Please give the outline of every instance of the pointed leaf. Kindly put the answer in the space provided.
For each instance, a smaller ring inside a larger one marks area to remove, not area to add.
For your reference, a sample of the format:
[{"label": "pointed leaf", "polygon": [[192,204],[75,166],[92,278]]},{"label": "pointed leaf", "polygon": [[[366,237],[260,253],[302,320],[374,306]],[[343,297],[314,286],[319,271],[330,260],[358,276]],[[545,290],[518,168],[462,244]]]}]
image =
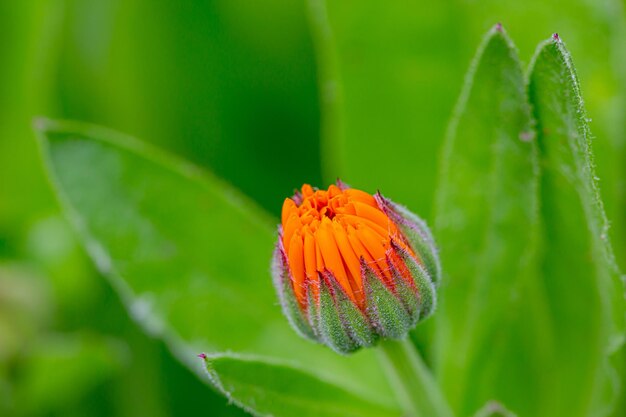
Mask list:
[{"label": "pointed leaf", "polygon": [[491,401],[488,403],[474,414],[473,417],[517,417],[516,415],[507,409],[501,403]]},{"label": "pointed leaf", "polygon": [[[520,355],[518,346],[511,341],[511,323],[517,314],[521,288],[535,277],[534,262],[537,198],[537,169],[534,136],[523,74],[515,48],[502,28],[498,25],[487,34],[469,71],[464,88],[447,135],[442,163],[441,181],[438,190],[435,228],[443,270],[439,309],[435,317],[437,321],[437,340],[436,351],[440,353],[438,374],[451,403],[460,415],[469,415],[489,400],[495,399],[522,407],[533,407],[533,386],[521,397],[512,381],[525,380],[528,366],[523,361],[525,355],[533,356],[533,348],[512,360],[510,367],[505,355]],[[535,324],[525,324],[530,329]]]},{"label": "pointed leaf", "polygon": [[356,396],[343,387],[319,380],[306,372],[288,365],[274,362],[259,358],[249,358],[234,356],[221,355],[205,358],[204,363],[210,379],[217,388],[236,404],[251,412],[254,416],[293,417],[397,417],[400,413],[368,399]]},{"label": "pointed leaf", "polygon": [[[544,405],[545,415],[562,415],[575,416],[600,415],[609,409],[616,386],[615,370],[609,365],[609,356],[623,341],[624,292],[614,260],[608,237],[608,226],[599,192],[594,170],[590,131],[576,73],[569,53],[556,34],[553,38],[540,45],[534,57],[529,76],[529,94],[537,121],[541,168],[541,213],[543,229],[542,273],[545,277],[544,283],[554,334],[553,346],[550,352],[552,381],[548,404]],[[581,344],[585,346],[583,350],[570,348]]]}]

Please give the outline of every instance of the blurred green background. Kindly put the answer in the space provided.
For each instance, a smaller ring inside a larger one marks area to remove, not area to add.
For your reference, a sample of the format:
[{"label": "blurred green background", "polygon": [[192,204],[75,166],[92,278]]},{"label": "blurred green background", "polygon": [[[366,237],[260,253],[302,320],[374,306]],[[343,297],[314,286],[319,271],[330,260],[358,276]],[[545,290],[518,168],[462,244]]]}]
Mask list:
[{"label": "blurred green background", "polygon": [[[139,0],[1,0],[0,5],[0,416],[129,416],[244,415],[171,357],[164,345],[140,330],[103,277],[98,275],[63,220],[43,172],[31,124],[36,115],[83,120],[111,127],[154,143],[220,175],[277,216],[284,197],[304,182],[324,186],[338,176],[350,184],[375,192],[377,188],[430,219],[439,148],[466,71],[484,31],[501,21],[519,48],[522,60],[527,64],[537,43],[558,31],[572,53],[579,74],[595,140],[596,162],[619,261],[625,260],[625,227],[626,33],[624,2],[616,0],[530,1],[339,1],[225,0],[175,2]],[[391,135],[406,146],[395,150],[384,146]]]}]

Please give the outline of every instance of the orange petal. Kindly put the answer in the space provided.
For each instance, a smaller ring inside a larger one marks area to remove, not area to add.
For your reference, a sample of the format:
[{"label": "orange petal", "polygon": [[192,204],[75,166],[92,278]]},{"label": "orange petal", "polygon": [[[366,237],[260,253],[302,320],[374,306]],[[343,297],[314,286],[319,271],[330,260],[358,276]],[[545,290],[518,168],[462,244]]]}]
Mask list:
[{"label": "orange petal", "polygon": [[[316,267],[317,271],[323,271],[325,270],[325,266],[324,262],[320,248],[320,245],[316,243],[316,247],[315,245],[316,251]],[[317,275],[315,277],[319,278]]]},{"label": "orange petal", "polygon": [[332,198],[342,194],[342,192],[335,184],[329,186],[328,191],[329,197]]},{"label": "orange petal", "polygon": [[318,207],[325,206],[328,202],[328,196],[327,191],[323,190],[318,190],[320,191],[316,191],[314,197],[315,197],[316,207]]},{"label": "orange petal", "polygon": [[384,246],[384,241],[370,229],[366,227],[361,227],[356,229],[356,235],[360,241],[372,257],[380,269],[380,271],[387,279],[391,279],[391,275],[389,271],[389,268],[386,262],[386,250]]},{"label": "orange petal", "polygon": [[389,229],[389,224],[392,223],[388,217],[380,210],[369,205],[357,201],[353,203],[357,216],[367,219],[375,223],[384,229]]},{"label": "orange petal", "polygon": [[301,305],[306,305],[305,280],[303,245],[302,237],[297,233],[293,235],[293,236],[290,242],[288,255],[289,263],[289,267],[292,276],[294,291]]},{"label": "orange petal", "polygon": [[286,224],[284,224],[283,237],[283,243],[285,247],[285,251],[289,252],[288,251],[291,240],[295,232],[301,228],[302,224],[299,217],[295,214],[292,214],[288,219]]},{"label": "orange petal", "polygon": [[365,304],[365,298],[362,281],[360,261],[351,245],[345,228],[340,224],[336,222],[333,222],[333,228],[335,240],[348,274],[348,278],[358,306],[363,308]]},{"label": "orange petal", "polygon": [[373,207],[378,207],[376,202],[373,196],[363,191],[356,189],[348,189],[343,192],[349,196],[352,200],[361,202],[369,205]]},{"label": "orange petal", "polygon": [[291,199],[290,198],[286,198],[284,202],[282,207],[281,218],[282,224],[285,224],[291,214],[297,212],[297,206],[295,202]]},{"label": "orange petal", "polygon": [[353,202],[343,202],[338,198],[335,199],[331,201],[331,206],[335,213],[342,214],[346,214],[355,215],[356,213]]},{"label": "orange petal", "polygon": [[350,224],[356,228],[359,226],[363,226],[372,230],[383,239],[389,239],[389,231],[368,219],[360,217],[353,215],[342,215],[340,220],[344,221],[348,224]]},{"label": "orange petal", "polygon": [[312,187],[308,184],[304,184],[301,189],[302,194],[305,198],[308,197],[312,196],[314,193],[314,191]]},{"label": "orange petal", "polygon": [[304,233],[304,262],[306,275],[309,280],[313,280],[317,279],[316,248],[315,239],[313,234],[308,230]]},{"label": "orange petal", "polygon": [[334,238],[330,220],[326,218],[322,222],[321,226],[316,233],[315,237],[327,269],[335,276],[337,280],[349,296],[354,299],[354,295],[347,276],[338,247]]},{"label": "orange petal", "polygon": [[411,247],[410,247],[406,244],[404,240],[404,236],[399,232],[401,231],[397,231],[397,233],[392,235],[391,238],[397,246],[408,252],[414,257],[421,263],[421,260],[417,257]]},{"label": "orange petal", "polygon": [[358,238],[356,234],[356,229],[352,225],[348,225],[346,229],[349,241],[352,248],[355,254],[359,259],[362,258],[369,264],[373,263],[374,261],[372,257],[364,246]]},{"label": "orange petal", "polygon": [[406,265],[402,259],[395,251],[391,251],[388,257],[388,263],[392,264],[398,272],[405,282],[412,285],[414,281],[412,276],[409,270]]},{"label": "orange petal", "polygon": [[[309,290],[312,291],[313,299],[319,302],[319,272],[316,272],[311,279],[308,286]],[[316,271],[324,271],[325,267],[324,263],[319,244],[318,245],[316,241],[315,245],[315,249]]]}]

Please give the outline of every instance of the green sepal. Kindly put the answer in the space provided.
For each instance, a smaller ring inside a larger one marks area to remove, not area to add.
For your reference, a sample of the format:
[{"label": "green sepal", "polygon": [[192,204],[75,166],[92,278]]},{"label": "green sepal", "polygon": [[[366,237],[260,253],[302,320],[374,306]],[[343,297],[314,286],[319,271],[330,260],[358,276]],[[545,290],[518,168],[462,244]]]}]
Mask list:
[{"label": "green sepal", "polygon": [[368,347],[376,343],[378,336],[375,330],[369,322],[367,318],[353,301],[348,296],[332,274],[327,274],[327,280],[329,281],[331,289],[340,318],[351,339],[355,341],[359,346]]},{"label": "green sepal", "polygon": [[313,341],[318,341],[312,328],[309,324],[307,319],[301,309],[291,282],[290,274],[285,253],[280,238],[275,250],[272,263],[272,274],[280,303],[284,314],[293,328],[302,336]]},{"label": "green sepal", "polygon": [[381,210],[397,225],[415,253],[421,260],[433,283],[438,285],[441,275],[441,267],[437,248],[432,234],[425,221],[404,207],[393,202],[383,196],[378,192],[374,196]]},{"label": "green sepal", "polygon": [[350,336],[340,316],[331,291],[326,274],[320,274],[319,311],[319,331],[322,342],[340,354],[347,354],[357,350],[360,346]]},{"label": "green sepal", "polygon": [[422,267],[412,255],[403,249],[399,247],[392,241],[391,243],[397,254],[402,260],[413,278],[418,299],[419,309],[418,317],[416,323],[430,316],[434,311],[436,307],[437,295],[435,286],[430,276],[424,267]]},{"label": "green sepal", "polygon": [[[417,324],[420,314],[420,309],[421,309],[419,296],[416,287],[413,282],[407,282],[395,265],[391,262],[391,258],[387,255],[387,262],[391,269],[395,293],[402,303],[410,317],[411,321],[411,328]],[[392,247],[395,248],[392,240]]]},{"label": "green sepal", "polygon": [[307,298],[307,308],[306,313],[308,322],[310,325],[315,336],[315,340],[322,344],[323,342],[321,339],[320,326],[319,319],[320,315],[319,310],[319,300],[316,299],[312,290],[313,286],[315,285],[319,287],[316,283],[308,282],[306,286]]},{"label": "green sepal", "polygon": [[389,289],[369,266],[368,266],[362,258],[361,263],[362,275],[366,301],[366,314],[379,335],[386,338],[400,339],[406,336],[411,327],[411,317],[403,305],[402,301]]}]

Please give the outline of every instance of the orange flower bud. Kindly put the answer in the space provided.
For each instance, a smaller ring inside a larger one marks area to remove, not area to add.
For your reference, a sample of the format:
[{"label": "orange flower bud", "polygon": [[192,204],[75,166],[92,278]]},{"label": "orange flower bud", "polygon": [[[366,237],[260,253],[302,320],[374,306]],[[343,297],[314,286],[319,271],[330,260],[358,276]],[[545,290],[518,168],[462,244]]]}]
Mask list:
[{"label": "orange flower bud", "polygon": [[430,314],[435,304],[434,284],[439,274],[438,260],[433,240],[424,222],[410,212],[378,194],[373,196],[339,182],[325,190],[314,189],[306,184],[292,197],[284,201],[278,242],[274,258],[273,276],[283,310],[293,327],[304,336],[325,344],[341,353],[349,353],[363,346],[373,345],[379,337],[402,338],[417,322]]}]

